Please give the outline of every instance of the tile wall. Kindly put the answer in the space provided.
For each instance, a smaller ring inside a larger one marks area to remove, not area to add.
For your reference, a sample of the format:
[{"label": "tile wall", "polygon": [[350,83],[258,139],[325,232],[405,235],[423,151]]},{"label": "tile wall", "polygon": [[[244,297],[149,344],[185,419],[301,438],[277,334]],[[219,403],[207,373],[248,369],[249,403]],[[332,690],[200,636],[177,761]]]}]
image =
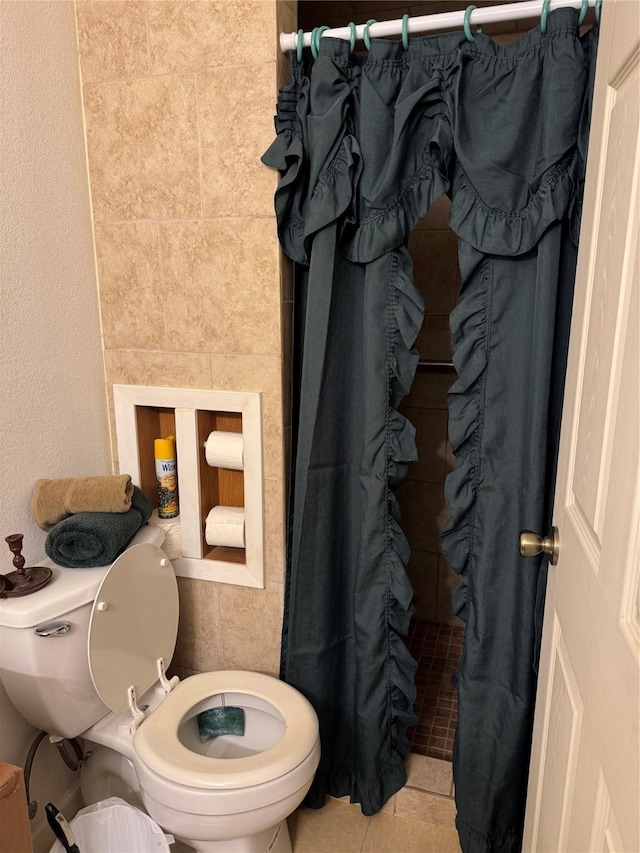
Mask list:
[{"label": "tile wall", "polygon": [[[407,478],[397,491],[402,517],[402,526],[411,546],[411,555],[408,571],[414,589],[417,620],[461,624],[451,611],[451,595],[459,579],[441,553],[439,534],[449,515],[444,498],[444,480],[454,463],[447,437],[448,419],[446,394],[457,375],[451,370],[436,370],[418,368],[411,392],[403,402],[400,410],[415,426],[419,460],[409,467]],[[410,236],[408,245],[414,265],[414,280],[422,293],[425,305],[425,319],[416,343],[422,360],[451,361],[452,347],[449,326],[449,315],[457,303],[460,290],[460,279],[457,255],[457,237],[449,228],[447,222],[450,204],[446,197],[435,203]]]},{"label": "tile wall", "polygon": [[291,298],[290,272],[278,249],[272,199],[278,176],[259,162],[273,138],[273,117],[279,76],[285,73],[276,33],[296,29],[294,0],[225,1],[203,0],[77,0],[75,6],[94,226],[107,391],[110,409],[112,383],[263,392],[263,409],[266,524],[266,590],[259,590],[180,578],[181,624],[174,664],[185,672],[224,668],[250,668],[276,674],[278,667],[283,591],[284,533],[284,448],[288,427],[288,408],[283,390]]}]

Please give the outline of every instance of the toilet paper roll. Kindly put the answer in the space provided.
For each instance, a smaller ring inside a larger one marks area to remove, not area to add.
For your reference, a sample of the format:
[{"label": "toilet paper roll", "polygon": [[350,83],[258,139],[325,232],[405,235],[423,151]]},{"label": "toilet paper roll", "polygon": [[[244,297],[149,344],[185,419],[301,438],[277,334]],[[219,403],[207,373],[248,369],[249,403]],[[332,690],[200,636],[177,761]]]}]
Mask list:
[{"label": "toilet paper roll", "polygon": [[245,547],[245,511],[243,507],[217,506],[212,508],[207,516],[205,524],[205,539],[208,544],[214,546],[224,546],[241,548]]},{"label": "toilet paper roll", "polygon": [[182,548],[181,525],[179,518],[167,519],[163,519],[159,518],[157,509],[154,509],[149,520],[149,525],[161,528],[164,532],[165,538],[162,549],[170,560],[176,559],[182,556]]},{"label": "toilet paper roll", "polygon": [[242,433],[219,431],[212,431],[205,442],[205,457],[208,464],[213,467],[219,467],[236,470],[243,470],[243,437]]}]

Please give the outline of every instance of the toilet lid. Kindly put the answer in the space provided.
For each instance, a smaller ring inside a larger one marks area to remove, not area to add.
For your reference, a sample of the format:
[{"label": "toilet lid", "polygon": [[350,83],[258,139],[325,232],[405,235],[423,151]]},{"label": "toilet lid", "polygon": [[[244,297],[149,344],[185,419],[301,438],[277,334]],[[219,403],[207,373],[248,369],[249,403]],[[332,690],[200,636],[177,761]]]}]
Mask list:
[{"label": "toilet lid", "polygon": [[103,702],[113,711],[120,712],[128,709],[128,687],[134,685],[138,699],[158,680],[157,660],[162,657],[167,668],[170,664],[176,644],[179,609],[176,576],[170,561],[158,546],[144,542],[125,550],[115,561],[104,577],[97,591],[90,619],[88,641],[88,656],[91,675],[96,690]]}]

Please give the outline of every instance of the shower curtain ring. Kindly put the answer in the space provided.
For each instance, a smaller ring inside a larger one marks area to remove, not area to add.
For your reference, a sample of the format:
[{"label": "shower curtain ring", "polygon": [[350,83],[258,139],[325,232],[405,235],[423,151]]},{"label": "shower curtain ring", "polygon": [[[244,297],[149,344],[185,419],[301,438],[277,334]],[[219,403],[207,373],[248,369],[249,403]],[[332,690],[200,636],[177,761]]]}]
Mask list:
[{"label": "shower curtain ring", "polygon": [[365,25],[363,37],[364,42],[367,50],[370,50],[371,44],[369,33],[369,29],[370,25],[377,23],[376,19],[369,19]]},{"label": "shower curtain ring", "polygon": [[582,4],[580,14],[578,20],[578,28],[582,25],[586,17],[588,9],[589,4],[589,0],[582,0]]},{"label": "shower curtain ring", "polygon": [[323,32],[330,28],[327,26],[315,27],[312,33],[311,42],[311,48],[314,59],[317,59],[319,54],[319,45],[321,36]]},{"label": "shower curtain ring", "polygon": [[[464,15],[464,19],[463,26],[464,32],[466,39],[470,42],[475,42],[475,37],[472,33],[470,27],[470,18],[471,14],[477,7],[474,5],[469,5],[466,9]],[[482,28],[478,27],[476,31],[478,33],[482,33]]]},{"label": "shower curtain ring", "polygon": [[595,13],[597,22],[600,23],[602,0],[596,0],[595,7]]},{"label": "shower curtain ring", "polygon": [[357,37],[356,30],[356,26],[354,22],[349,22],[350,33],[350,53],[354,53],[356,42]]},{"label": "shower curtain ring", "polygon": [[546,34],[547,28],[547,18],[549,10],[550,0],[543,0],[543,3],[541,13],[540,28],[542,35]]},{"label": "shower curtain ring", "polygon": [[403,48],[406,52],[409,46],[408,29],[409,14],[404,14],[402,18],[402,42]]},{"label": "shower curtain ring", "polygon": [[296,44],[296,56],[298,63],[302,62],[303,48],[303,42],[304,30],[299,28],[297,35]]}]

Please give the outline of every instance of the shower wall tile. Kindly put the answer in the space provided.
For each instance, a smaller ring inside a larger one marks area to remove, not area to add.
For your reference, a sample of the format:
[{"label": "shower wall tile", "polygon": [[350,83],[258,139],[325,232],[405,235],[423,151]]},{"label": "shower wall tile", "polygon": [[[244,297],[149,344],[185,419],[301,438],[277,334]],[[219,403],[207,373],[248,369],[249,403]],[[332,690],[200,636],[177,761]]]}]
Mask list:
[{"label": "shower wall tile", "polygon": [[434,202],[428,212],[419,222],[416,227],[419,230],[444,230],[448,228],[448,219],[451,207],[451,202],[447,196],[442,196]]},{"label": "shower wall tile", "polygon": [[88,85],[84,86],[84,98],[93,210],[95,221],[195,217],[201,211],[195,78],[175,77],[137,79]]},{"label": "shower wall tile", "polygon": [[438,553],[440,549],[439,532],[448,519],[449,513],[444,501],[442,484],[436,483],[424,482],[413,480],[406,480],[396,491],[401,513],[401,522],[403,530],[408,531],[411,548],[417,550]]},{"label": "shower wall tile", "polygon": [[217,585],[188,578],[178,578],[178,589],[180,601],[180,614],[177,643],[173,661],[176,666],[182,666],[201,672],[216,670],[222,668],[221,653],[219,607],[219,590]]},{"label": "shower wall tile", "polygon": [[167,317],[167,341],[169,349],[227,353],[280,354],[281,346],[278,254],[272,219],[235,219],[163,224],[161,228],[161,245]]},{"label": "shower wall tile", "polygon": [[457,378],[455,371],[424,371],[418,370],[409,394],[403,401],[403,407],[417,407],[447,409],[447,392]]},{"label": "shower wall tile", "polygon": [[447,450],[447,411],[436,409],[414,408],[403,407],[402,412],[416,428],[416,440],[418,455],[418,461],[410,465],[407,475],[407,479],[429,481],[437,483],[444,483],[445,469],[445,461]]},{"label": "shower wall tile", "polygon": [[452,605],[452,599],[453,593],[460,582],[460,576],[454,572],[445,557],[441,554],[438,559],[438,589],[437,622],[459,625],[463,625],[463,622],[453,614]]},{"label": "shower wall tile", "polygon": [[266,559],[265,571],[267,583],[284,583],[285,549],[285,521],[284,480],[267,480],[264,483],[265,517],[265,539]]},{"label": "shower wall tile", "polygon": [[438,315],[448,315],[457,303],[460,286],[457,253],[457,237],[451,230],[415,230],[409,237],[408,246],[414,265],[414,279],[422,294],[425,301],[425,314],[429,316]]},{"label": "shower wall tile", "polygon": [[220,390],[230,390],[260,392],[262,396],[263,456],[265,477],[269,479],[280,479],[283,475],[283,437],[282,368],[280,356],[224,355],[212,354],[210,386]]},{"label": "shower wall tile", "polygon": [[[437,610],[438,554],[412,549],[410,560],[407,566],[407,572],[414,591],[414,602],[417,616],[420,620],[437,621]],[[403,529],[411,540],[410,532],[404,524]]]},{"label": "shower wall tile", "polygon": [[416,341],[416,345],[420,354],[421,358],[429,360],[451,361],[453,353],[453,345],[450,332],[428,329],[423,326]]},{"label": "shower wall tile", "polygon": [[273,216],[274,208],[273,198],[278,179],[277,172],[264,166],[259,159],[274,139],[273,114],[276,94],[274,84],[276,70],[273,62],[266,65],[245,65],[233,68],[218,68],[197,76],[202,165],[203,213],[204,217],[239,216]]},{"label": "shower wall tile", "polygon": [[158,228],[155,223],[139,222],[120,224],[97,223],[95,229],[95,243],[101,298],[101,310],[104,345],[106,349],[122,349],[131,348],[156,350],[165,348],[165,320],[159,259]]},{"label": "shower wall tile", "polygon": [[196,388],[211,389],[211,378],[210,358],[208,354],[187,352],[157,352],[130,349],[126,350],[105,350],[105,369],[110,384],[122,384]]},{"label": "shower wall tile", "polygon": [[250,669],[277,676],[279,670],[280,635],[282,622],[283,594],[282,585],[273,584],[262,590],[220,584],[220,617],[223,663],[225,669]]},{"label": "shower wall tile", "polygon": [[456,468],[457,462],[451,446],[449,442],[447,442],[446,454],[445,459],[445,469],[446,473],[445,478],[452,471]]},{"label": "shower wall tile", "polygon": [[[276,2],[236,0],[151,0],[148,4],[148,14],[150,38],[151,70],[156,74],[200,70],[220,66],[245,66],[248,58],[255,64],[275,60],[276,42]],[[242,91],[237,89],[238,99],[243,100]]]},{"label": "shower wall tile", "polygon": [[149,70],[149,54],[144,0],[129,0],[125,2],[118,0],[104,0],[100,2],[78,0],[75,5],[79,55],[81,68],[84,82],[95,82],[113,78],[146,74]]}]

